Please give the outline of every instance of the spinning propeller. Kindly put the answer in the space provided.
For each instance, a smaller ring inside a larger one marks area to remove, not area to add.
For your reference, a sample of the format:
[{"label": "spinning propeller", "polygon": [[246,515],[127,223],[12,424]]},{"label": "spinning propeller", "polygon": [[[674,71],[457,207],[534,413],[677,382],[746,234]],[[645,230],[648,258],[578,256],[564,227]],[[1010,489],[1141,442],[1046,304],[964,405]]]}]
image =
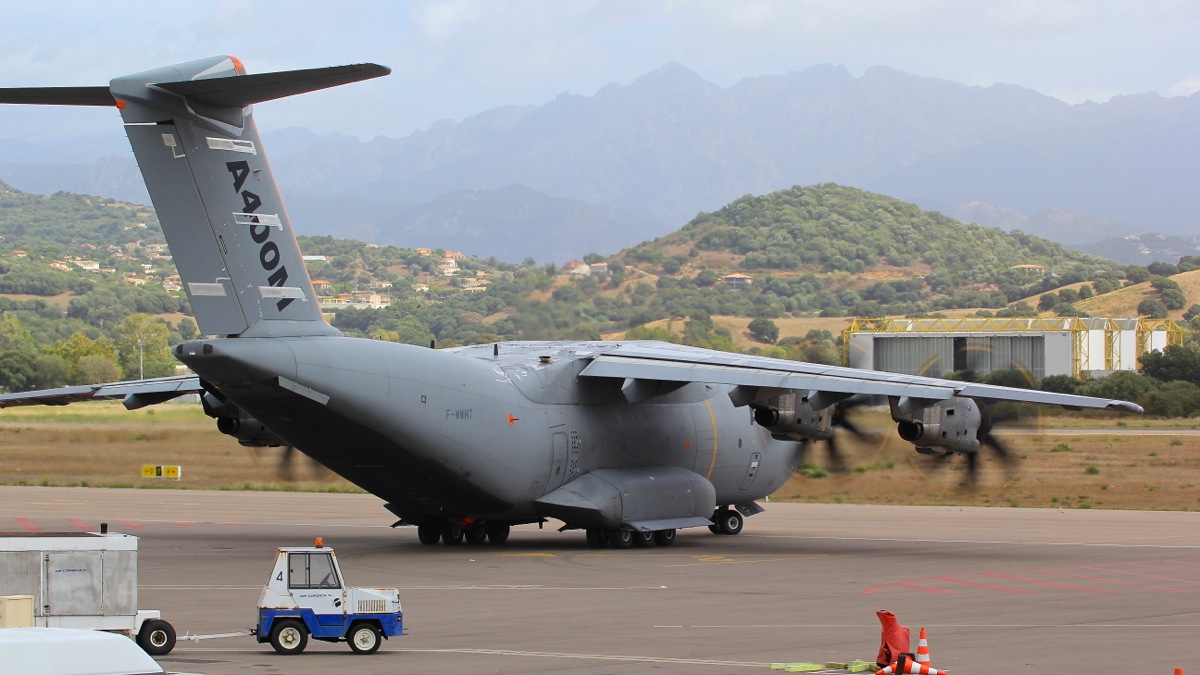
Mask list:
[{"label": "spinning propeller", "polygon": [[[1014,477],[1019,466],[1019,458],[993,434],[993,419],[988,406],[984,401],[978,399],[981,421],[977,436],[980,443],[980,448],[977,452],[965,453],[966,473],[961,486],[970,489],[974,489],[978,486],[979,460],[984,448],[988,448],[1003,465],[1008,479]],[[937,469],[944,467],[948,459],[954,453],[947,453],[934,456],[930,467]]]}]

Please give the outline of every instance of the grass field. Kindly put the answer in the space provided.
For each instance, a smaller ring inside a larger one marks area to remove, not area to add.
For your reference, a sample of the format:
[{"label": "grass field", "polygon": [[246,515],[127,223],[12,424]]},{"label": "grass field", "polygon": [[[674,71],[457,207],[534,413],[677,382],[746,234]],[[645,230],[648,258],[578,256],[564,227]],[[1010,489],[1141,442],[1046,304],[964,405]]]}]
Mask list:
[{"label": "grass field", "polygon": [[[962,488],[964,460],[957,456],[937,466],[898,438],[885,411],[856,414],[855,422],[870,434],[870,440],[838,437],[849,469],[842,474],[829,470],[824,444],[812,444],[807,451],[807,465],[771,500],[851,503],[963,505],[1164,510],[1200,510],[1200,420],[1161,420],[1115,415],[1080,417],[1039,416],[1015,421],[1016,428],[999,428],[995,434],[1022,460],[1011,477],[986,449],[976,490]],[[290,463],[290,476],[281,472],[282,449],[247,449],[215,429],[215,425],[195,404],[168,404],[131,412],[110,402],[78,404],[63,408],[11,408],[0,411],[0,484],[157,488],[358,491],[353,486],[296,455]],[[142,478],[142,465],[182,466],[182,479]]]}]

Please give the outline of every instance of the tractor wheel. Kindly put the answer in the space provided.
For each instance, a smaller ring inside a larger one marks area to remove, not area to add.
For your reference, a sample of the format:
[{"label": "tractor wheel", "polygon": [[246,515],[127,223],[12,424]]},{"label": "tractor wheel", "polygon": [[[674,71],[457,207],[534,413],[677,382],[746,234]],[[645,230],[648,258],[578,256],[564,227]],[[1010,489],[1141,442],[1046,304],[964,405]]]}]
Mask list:
[{"label": "tractor wheel", "polygon": [[382,638],[379,630],[374,624],[366,623],[357,623],[352,626],[347,638],[351,650],[357,654],[372,654],[380,648]]},{"label": "tractor wheel", "polygon": [[284,619],[276,622],[272,628],[270,635],[270,643],[274,650],[280,654],[287,655],[294,655],[303,652],[308,642],[308,632],[303,623],[295,619]]},{"label": "tractor wheel", "polygon": [[176,644],[176,634],[171,624],[161,619],[151,619],[144,622],[137,637],[137,643],[146,653],[152,656],[159,656],[168,654]]}]

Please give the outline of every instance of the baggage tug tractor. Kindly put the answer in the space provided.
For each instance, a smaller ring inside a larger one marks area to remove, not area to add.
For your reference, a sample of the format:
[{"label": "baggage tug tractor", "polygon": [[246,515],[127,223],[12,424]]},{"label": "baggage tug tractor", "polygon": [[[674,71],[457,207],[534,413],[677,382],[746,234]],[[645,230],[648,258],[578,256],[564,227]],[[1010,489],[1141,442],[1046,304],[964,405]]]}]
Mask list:
[{"label": "baggage tug tractor", "polygon": [[259,643],[268,642],[280,654],[299,654],[306,648],[309,637],[334,643],[345,639],[354,653],[371,654],[379,648],[382,638],[402,635],[403,618],[397,589],[365,588],[345,588],[335,553],[318,538],[314,547],[279,547],[272,575],[260,595],[258,624],[254,633]]}]

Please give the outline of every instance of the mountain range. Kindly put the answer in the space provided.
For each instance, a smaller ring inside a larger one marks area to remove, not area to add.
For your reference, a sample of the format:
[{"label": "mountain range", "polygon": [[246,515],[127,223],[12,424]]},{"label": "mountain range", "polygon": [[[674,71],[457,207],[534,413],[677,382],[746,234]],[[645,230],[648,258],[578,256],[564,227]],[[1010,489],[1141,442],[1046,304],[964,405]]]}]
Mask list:
[{"label": "mountain range", "polygon": [[[743,194],[764,194],[791,186],[835,182],[905,199],[968,221],[1024,231],[1132,263],[1196,253],[1193,201],[1200,184],[1200,95],[1168,99],[1153,94],[1117,97],[1106,103],[1071,104],[1013,85],[974,87],[876,66],[857,78],[841,66],[823,65],[788,74],[748,78],[725,89],[678,64],[669,64],[626,85],[611,84],[592,96],[565,94],[541,106],[502,107],[459,121],[444,121],[403,138],[380,137],[367,142],[343,135],[318,136],[302,130],[267,131],[265,140],[298,232],[358,238],[381,244],[442,247],[480,256],[558,262],[590,252],[607,254],[674,230],[700,211],[713,210]],[[145,194],[128,153],[83,164],[66,164],[64,149],[0,140],[0,178],[27,192],[76,191],[145,202]]]}]

